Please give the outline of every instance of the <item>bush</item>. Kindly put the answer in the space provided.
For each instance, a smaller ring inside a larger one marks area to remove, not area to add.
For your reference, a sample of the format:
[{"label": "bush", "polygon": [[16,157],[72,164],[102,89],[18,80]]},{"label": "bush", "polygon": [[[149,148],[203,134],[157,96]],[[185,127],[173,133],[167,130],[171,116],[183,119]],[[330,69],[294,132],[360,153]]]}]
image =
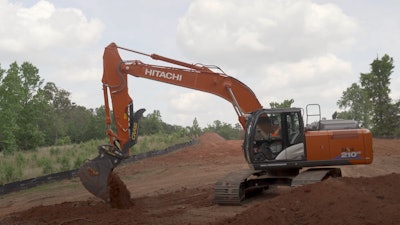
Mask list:
[{"label": "bush", "polygon": [[71,140],[69,136],[67,136],[57,139],[56,144],[56,145],[60,146],[61,145],[66,145],[71,144]]},{"label": "bush", "polygon": [[24,156],[21,152],[18,152],[15,158],[16,164],[18,168],[19,168],[23,167],[26,161],[25,157]]},{"label": "bush", "polygon": [[[98,154],[97,145],[106,144],[108,140],[92,140],[90,141],[79,144],[42,148],[32,151],[17,152],[13,154],[3,155],[0,159],[0,184],[7,183],[23,179],[27,179],[45,175],[52,173],[65,171],[81,167],[86,160],[95,158]],[[149,151],[160,150],[179,143],[183,143],[189,141],[189,137],[178,134],[155,134],[157,135],[145,136],[140,136],[137,144],[131,150],[131,155],[137,154]]]},{"label": "bush", "polygon": [[42,168],[43,172],[43,174],[49,174],[55,172],[54,166],[52,161],[48,158],[45,157],[41,158],[38,162],[38,166]]},{"label": "bush", "polygon": [[57,147],[51,147],[50,150],[50,155],[53,156],[60,155],[61,150]]},{"label": "bush", "polygon": [[74,168],[78,168],[81,167],[84,162],[87,158],[83,156],[82,157],[81,155],[77,157],[74,162]]},{"label": "bush", "polygon": [[62,171],[60,172],[70,170],[71,166],[70,163],[70,159],[67,155],[63,155],[63,156],[58,157],[57,161],[60,165],[60,169],[58,170]]},{"label": "bush", "polygon": [[0,182],[2,184],[12,182],[17,180],[21,178],[22,176],[22,168],[20,167],[15,168],[13,164],[9,162],[7,162],[0,165],[0,173],[1,177]]}]

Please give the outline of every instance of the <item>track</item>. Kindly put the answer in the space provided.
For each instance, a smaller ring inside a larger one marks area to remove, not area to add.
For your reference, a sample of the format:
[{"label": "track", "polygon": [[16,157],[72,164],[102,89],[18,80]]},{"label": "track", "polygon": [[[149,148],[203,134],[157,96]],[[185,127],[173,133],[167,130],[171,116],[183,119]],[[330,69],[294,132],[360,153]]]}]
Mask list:
[{"label": "track", "polygon": [[223,205],[239,205],[244,200],[245,196],[245,189],[246,189],[245,185],[248,177],[252,175],[255,171],[248,169],[244,169],[246,170],[236,171],[231,173],[226,176],[222,177],[221,179],[216,182],[214,190],[215,196],[215,203]]}]

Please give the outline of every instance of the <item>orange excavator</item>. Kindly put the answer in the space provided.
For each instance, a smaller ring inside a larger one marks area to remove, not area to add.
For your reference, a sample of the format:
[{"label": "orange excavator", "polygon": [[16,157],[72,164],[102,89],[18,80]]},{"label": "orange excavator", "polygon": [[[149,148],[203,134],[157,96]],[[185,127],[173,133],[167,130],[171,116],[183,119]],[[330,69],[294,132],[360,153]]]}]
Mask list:
[{"label": "orange excavator", "polygon": [[[356,121],[335,119],[329,120],[321,119],[319,104],[311,104],[306,107],[307,119],[312,116],[318,116],[317,121],[305,125],[303,119],[303,108],[282,108],[264,109],[250,88],[238,80],[226,74],[217,67],[198,64],[191,64],[172,59],[155,54],[147,54],[121,47],[112,43],[105,48],[103,59],[104,70],[102,78],[106,115],[107,132],[110,144],[99,146],[99,155],[95,158],[84,163],[77,173],[87,190],[96,196],[109,202],[109,185],[108,181],[111,171],[130,155],[130,149],[138,140],[138,123],[144,112],[144,108],[134,112],[133,102],[128,93],[127,75],[144,78],[210,93],[221,97],[231,103],[245,132],[242,149],[250,169],[232,172],[223,177],[215,183],[215,202],[219,204],[240,204],[245,197],[247,193],[265,189],[272,185],[280,185],[297,186],[318,182],[330,176],[334,177],[341,176],[340,165],[370,164],[373,160],[372,135],[370,131],[359,127]],[[122,60],[119,54],[119,49],[139,54],[174,65],[174,67],[146,64],[138,60]],[[111,97],[114,120],[111,119],[109,103]],[[308,114],[309,107],[317,107],[317,113]],[[112,120],[116,123],[116,132],[111,129]]]}]

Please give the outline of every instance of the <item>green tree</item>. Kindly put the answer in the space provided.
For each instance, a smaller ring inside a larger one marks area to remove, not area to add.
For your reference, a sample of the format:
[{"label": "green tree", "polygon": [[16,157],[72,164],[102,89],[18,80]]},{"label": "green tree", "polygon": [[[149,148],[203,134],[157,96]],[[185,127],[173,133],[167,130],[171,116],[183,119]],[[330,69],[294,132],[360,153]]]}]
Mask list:
[{"label": "green tree", "polygon": [[[8,70],[0,68],[0,151],[4,150],[10,152],[19,149],[25,150],[32,149],[45,145],[50,146],[58,143],[73,142],[77,143],[83,141],[95,138],[102,138],[106,136],[104,118],[104,106],[94,110],[73,104],[70,99],[70,92],[57,87],[55,83],[48,82],[43,86],[44,81],[39,77],[39,70],[29,62],[25,62],[20,66],[15,62],[10,65]],[[160,112],[156,111],[149,117],[151,121],[155,121],[156,127],[162,124]],[[173,126],[164,124],[161,128],[164,126],[170,129],[178,129]]]},{"label": "green tree", "polygon": [[153,134],[162,133],[164,132],[162,119],[161,118],[161,114],[159,110],[154,110],[153,112],[142,118],[139,124],[141,134],[145,135],[149,135]]},{"label": "green tree", "polygon": [[21,102],[22,108],[17,119],[18,130],[16,134],[18,148],[26,150],[36,148],[44,143],[44,135],[43,131],[39,126],[39,122],[42,116],[42,107],[44,103],[38,95],[38,91],[42,85],[43,81],[39,75],[39,70],[29,62],[24,62],[19,69],[19,74],[21,82],[21,92],[22,90]]},{"label": "green tree", "polygon": [[400,137],[400,100],[399,100],[394,104],[393,108],[394,110],[393,114],[396,118],[397,124],[397,126],[394,131],[394,136],[399,137]]},{"label": "green tree", "polygon": [[70,93],[63,89],[57,87],[55,83],[51,82],[47,82],[42,91],[43,98],[46,99],[48,105],[50,106],[47,110],[48,115],[43,115],[44,117],[43,124],[46,129],[46,143],[53,145],[57,143],[59,138],[63,138],[67,136],[68,128],[68,123],[65,121],[72,122],[68,117],[71,112],[72,104],[70,98]]},{"label": "green tree", "polygon": [[392,99],[389,97],[390,91],[390,77],[393,72],[393,58],[385,54],[381,59],[377,58],[370,64],[372,70],[368,73],[361,73],[360,78],[360,85],[353,83],[351,87],[346,89],[341,98],[337,103],[340,109],[346,109],[346,111],[339,113],[338,118],[354,119],[358,121],[366,127],[371,129],[375,136],[394,136],[399,129],[400,102],[392,103]]},{"label": "green tree", "polygon": [[232,127],[232,125],[224,122],[218,121],[220,120],[215,120],[212,125],[207,125],[209,126],[202,131],[207,132],[214,132],[218,134],[226,139],[231,140],[240,138],[240,134],[242,130],[241,126],[238,124],[237,123],[235,127]]},{"label": "green tree", "polygon": [[281,103],[275,102],[271,102],[270,105],[271,108],[290,108],[291,106],[294,102],[294,100],[292,99],[288,100],[285,100]]},{"label": "green tree", "polygon": [[2,70],[2,78],[0,88],[0,135],[1,141],[5,143],[7,152],[13,151],[17,149],[17,139],[16,135],[19,131],[18,122],[18,117],[23,108],[22,103],[22,99],[23,91],[21,85],[21,78],[19,75],[19,68],[18,64],[14,62],[7,71],[4,77],[4,70]]},{"label": "green tree", "polygon": [[351,119],[357,121],[364,127],[370,129],[371,127],[371,119],[372,103],[368,97],[366,92],[367,91],[354,82],[351,86],[344,91],[342,97],[338,100],[337,104],[339,107],[339,109],[343,109],[347,111],[340,112],[337,116],[337,118],[344,119]]},{"label": "green tree", "polygon": [[87,129],[85,133],[87,137],[88,140],[95,139],[102,139],[106,138],[106,133],[105,114],[105,108],[106,107],[102,106],[100,107],[95,109],[91,109],[91,116],[89,121],[88,122]]},{"label": "green tree", "polygon": [[373,132],[377,135],[393,135],[393,131],[395,131],[398,126],[397,114],[395,106],[392,102],[391,98],[389,97],[390,91],[389,84],[390,86],[390,77],[392,73],[394,68],[393,63],[393,59],[386,54],[380,59],[375,59],[371,64],[371,72],[369,73],[361,74],[360,80],[361,84],[365,91],[367,96],[372,103],[372,107],[373,115],[372,113]]},{"label": "green tree", "polygon": [[66,136],[68,136],[73,143],[78,143],[89,140],[90,139],[87,135],[87,133],[86,133],[88,129],[89,123],[93,115],[91,111],[82,106],[78,106],[74,104],[71,104],[73,105],[66,110],[68,113],[64,115],[64,122],[67,130],[66,131]]},{"label": "green tree", "polygon": [[56,144],[56,139],[58,132],[57,128],[62,121],[56,113],[52,103],[54,97],[53,93],[55,92],[56,87],[54,83],[48,82],[41,88],[38,91],[37,97],[41,103],[39,107],[41,108],[41,116],[38,124],[44,135],[44,141],[43,145],[49,146]]},{"label": "green tree", "polygon": [[43,113],[42,109],[45,104],[40,97],[40,88],[43,82],[39,75],[39,70],[30,63],[25,62],[20,66],[15,62],[13,62],[4,77],[4,73],[6,71],[1,69],[1,74],[0,94],[0,118],[1,139],[8,145],[7,149],[11,151],[17,149],[33,149],[43,144],[44,140],[44,134],[42,129],[40,129],[39,123]]},{"label": "green tree", "polygon": [[202,132],[197,120],[197,118],[194,118],[193,122],[191,127],[187,128],[189,129],[189,135],[193,137],[196,137],[200,135],[201,133]]}]

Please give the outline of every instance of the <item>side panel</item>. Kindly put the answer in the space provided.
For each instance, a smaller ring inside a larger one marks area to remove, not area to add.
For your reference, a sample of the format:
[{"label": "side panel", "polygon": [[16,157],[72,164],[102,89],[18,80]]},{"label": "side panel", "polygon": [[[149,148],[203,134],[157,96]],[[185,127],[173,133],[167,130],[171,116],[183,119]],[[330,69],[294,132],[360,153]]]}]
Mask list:
[{"label": "side panel", "polygon": [[334,130],[312,131],[306,132],[306,156],[309,161],[331,160],[333,166],[338,161],[345,161],[351,164],[367,164],[372,162],[372,135],[367,129],[352,129],[350,130]]},{"label": "side panel", "polygon": [[361,155],[359,159],[351,160],[349,161],[353,164],[368,164],[372,163],[373,159],[373,148],[372,133],[368,130],[364,129],[359,133],[361,133],[363,138],[364,144],[364,155]]},{"label": "side panel", "polygon": [[357,130],[343,130],[339,131],[333,131],[329,133],[330,137],[331,152],[332,152],[331,158],[337,160],[352,160],[365,158],[365,154],[364,141],[362,133]]},{"label": "side panel", "polygon": [[329,135],[324,131],[325,132],[313,131],[312,131],[305,132],[306,156],[306,159],[310,161],[319,160],[327,160],[331,158],[329,139]]}]

